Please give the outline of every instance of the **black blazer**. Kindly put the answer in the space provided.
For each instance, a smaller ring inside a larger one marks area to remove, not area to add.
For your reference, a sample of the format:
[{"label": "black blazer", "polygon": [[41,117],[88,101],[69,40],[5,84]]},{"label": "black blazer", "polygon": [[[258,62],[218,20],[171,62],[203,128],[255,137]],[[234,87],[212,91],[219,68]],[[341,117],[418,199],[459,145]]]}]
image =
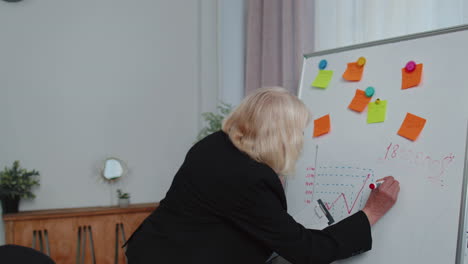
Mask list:
[{"label": "black blazer", "polygon": [[168,263],[239,264],[264,264],[273,251],[295,264],[327,263],[366,251],[371,248],[371,235],[369,222],[365,214],[361,211],[342,221],[321,231],[307,229],[293,219],[286,211],[286,200],[282,185],[276,173],[268,166],[255,161],[235,147],[225,132],[219,131],[207,137],[196,144],[189,150],[184,162],[175,176],[169,190],[157,209],[147,218],[130,239],[126,253],[130,264],[151,263],[164,264]]},{"label": "black blazer", "polygon": [[5,264],[55,264],[55,262],[48,256],[39,251],[32,248],[16,245],[9,244],[11,245],[6,245],[0,246],[0,263]]}]

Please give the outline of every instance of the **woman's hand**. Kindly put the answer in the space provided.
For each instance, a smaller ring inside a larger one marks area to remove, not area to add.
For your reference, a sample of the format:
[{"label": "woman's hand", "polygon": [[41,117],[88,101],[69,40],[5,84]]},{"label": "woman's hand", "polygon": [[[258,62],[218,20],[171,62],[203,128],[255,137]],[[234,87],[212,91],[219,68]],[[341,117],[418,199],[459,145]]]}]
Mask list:
[{"label": "woman's hand", "polygon": [[366,214],[371,225],[374,225],[385,213],[391,209],[397,200],[398,195],[400,190],[400,186],[398,181],[391,176],[388,176],[376,181],[384,181],[380,186],[372,191],[362,211]]}]

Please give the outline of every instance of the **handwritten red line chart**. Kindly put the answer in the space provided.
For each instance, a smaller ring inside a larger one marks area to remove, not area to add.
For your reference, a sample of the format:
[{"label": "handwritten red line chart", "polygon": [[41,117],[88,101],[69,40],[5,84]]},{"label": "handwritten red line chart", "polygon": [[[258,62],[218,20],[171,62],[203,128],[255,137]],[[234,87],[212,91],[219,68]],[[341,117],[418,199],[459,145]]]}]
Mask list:
[{"label": "handwritten red line chart", "polygon": [[[369,168],[363,168],[355,166],[323,166],[316,168],[309,167],[306,175],[306,190],[305,194],[309,196],[306,201],[321,199],[333,216],[340,220],[360,210],[364,205],[370,192],[367,187],[374,179],[374,171]],[[313,171],[314,178],[307,178],[307,176]],[[311,186],[313,186],[313,192],[309,191]]]},{"label": "handwritten red line chart", "polygon": [[331,210],[339,200],[341,198],[343,199],[346,207],[347,213],[350,214],[353,210],[359,197],[363,190],[365,186],[366,186],[371,175],[372,174],[368,174],[356,197],[352,203],[352,206],[350,207],[346,197],[345,193],[341,193],[331,204],[325,203],[326,206],[328,210]]}]

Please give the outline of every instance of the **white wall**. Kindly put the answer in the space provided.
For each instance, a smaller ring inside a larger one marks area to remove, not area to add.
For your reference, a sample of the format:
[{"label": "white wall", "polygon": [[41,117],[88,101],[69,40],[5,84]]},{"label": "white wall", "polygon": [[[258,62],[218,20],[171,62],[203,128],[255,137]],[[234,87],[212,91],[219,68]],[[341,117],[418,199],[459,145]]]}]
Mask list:
[{"label": "white wall", "polygon": [[246,5],[245,0],[219,0],[219,31],[218,40],[220,53],[219,60],[220,72],[219,70],[220,82],[220,100],[233,105],[238,105],[244,96],[244,87],[245,83],[244,79],[245,61],[245,32],[246,26],[245,22],[246,10]]},{"label": "white wall", "polygon": [[468,23],[468,0],[415,0],[411,1],[405,0],[349,0],[345,1],[335,0],[315,0],[315,19],[314,23],[315,29],[315,41],[314,45],[316,50],[323,50],[394,37],[439,29]]},{"label": "white wall", "polygon": [[[0,167],[7,165],[18,159],[26,168],[39,170],[41,174],[41,186],[34,191],[37,196],[34,200],[21,202],[20,210],[112,205],[116,203],[115,188],[120,187],[131,194],[132,203],[155,202],[163,198],[187,150],[193,143],[201,124],[200,113],[214,110],[218,97],[218,6],[216,0],[141,0],[137,1],[115,0],[44,0],[38,1],[27,0],[17,3],[0,2]],[[113,187],[99,179],[99,169],[102,161],[110,155],[128,162],[129,176]],[[0,244],[4,243],[2,226],[0,228]]]}]

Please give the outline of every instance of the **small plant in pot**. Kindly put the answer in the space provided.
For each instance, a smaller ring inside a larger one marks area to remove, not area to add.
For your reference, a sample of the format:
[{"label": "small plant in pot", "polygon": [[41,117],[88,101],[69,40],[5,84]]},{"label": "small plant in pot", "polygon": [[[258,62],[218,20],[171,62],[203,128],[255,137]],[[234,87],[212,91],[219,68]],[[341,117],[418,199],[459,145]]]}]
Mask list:
[{"label": "small plant in pot", "polygon": [[20,167],[20,161],[14,161],[12,167],[5,167],[3,171],[0,172],[0,199],[2,203],[3,213],[14,213],[18,212],[20,198],[33,198],[36,196],[31,192],[32,188],[39,185],[39,180],[37,177],[40,175],[38,171],[34,170],[30,171]]},{"label": "small plant in pot", "polygon": [[129,193],[122,192],[122,190],[121,189],[117,189],[117,192],[119,200],[119,207],[128,207],[129,203],[130,203],[130,197]]}]

